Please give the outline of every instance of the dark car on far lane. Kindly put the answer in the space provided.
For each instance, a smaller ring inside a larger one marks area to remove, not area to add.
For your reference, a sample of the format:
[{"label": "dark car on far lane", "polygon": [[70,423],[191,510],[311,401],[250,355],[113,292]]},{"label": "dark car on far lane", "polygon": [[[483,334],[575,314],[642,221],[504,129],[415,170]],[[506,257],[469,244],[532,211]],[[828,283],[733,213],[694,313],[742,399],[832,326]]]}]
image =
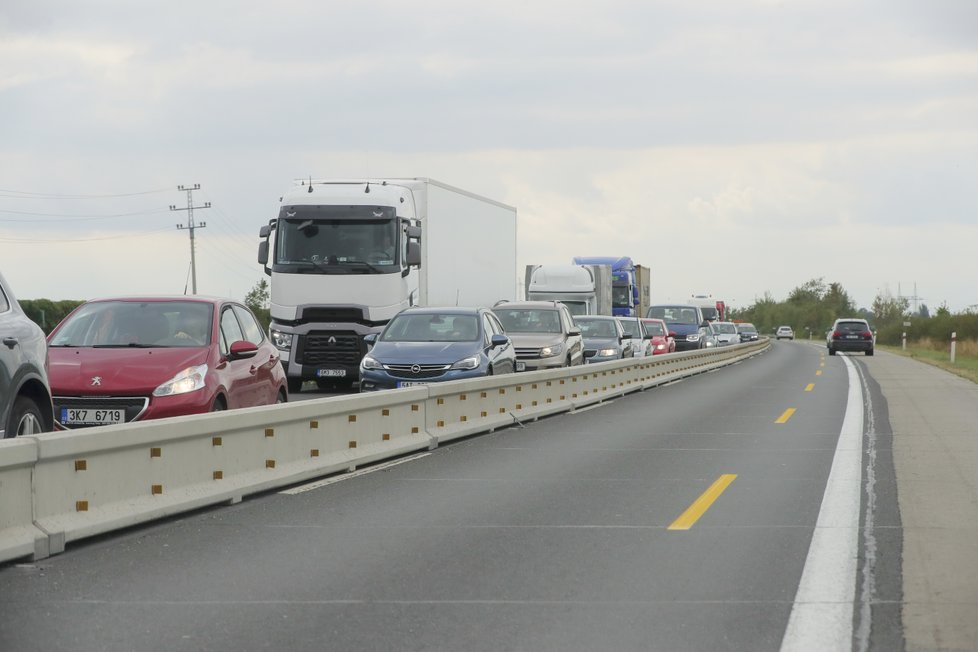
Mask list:
[{"label": "dark car on far lane", "polygon": [[859,318],[844,318],[837,320],[827,334],[826,345],[830,355],[835,355],[837,351],[850,352],[863,352],[868,356],[874,355],[875,339],[867,321]]}]

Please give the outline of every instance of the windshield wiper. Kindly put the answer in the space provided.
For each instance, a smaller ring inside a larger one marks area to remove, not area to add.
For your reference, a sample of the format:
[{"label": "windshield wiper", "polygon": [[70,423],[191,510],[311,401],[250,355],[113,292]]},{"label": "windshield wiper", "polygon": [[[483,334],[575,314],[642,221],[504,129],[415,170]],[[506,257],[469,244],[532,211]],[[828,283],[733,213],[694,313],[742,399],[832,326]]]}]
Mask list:
[{"label": "windshield wiper", "polygon": [[381,273],[381,270],[369,262],[357,260],[346,260],[339,264],[351,264],[362,265],[366,267],[375,273]]},{"label": "windshield wiper", "polygon": [[134,342],[122,344],[96,344],[91,348],[161,348],[154,344],[145,344]]}]

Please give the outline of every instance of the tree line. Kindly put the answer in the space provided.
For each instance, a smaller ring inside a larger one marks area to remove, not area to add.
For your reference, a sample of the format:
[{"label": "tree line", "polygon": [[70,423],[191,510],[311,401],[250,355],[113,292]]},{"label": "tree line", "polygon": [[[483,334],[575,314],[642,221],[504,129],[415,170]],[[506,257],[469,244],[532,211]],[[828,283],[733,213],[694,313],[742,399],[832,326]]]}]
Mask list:
[{"label": "tree line", "polygon": [[791,326],[798,338],[822,339],[837,318],[854,317],[866,319],[877,334],[877,341],[882,344],[899,345],[905,331],[909,342],[927,338],[937,341],[949,341],[952,332],[956,332],[959,340],[978,339],[978,313],[969,310],[952,314],[945,304],[939,307],[932,316],[925,303],[915,310],[910,309],[909,300],[904,297],[895,297],[886,289],[877,294],[870,309],[858,308],[843,287],[837,282],[826,283],[823,278],[815,278],[793,289],[785,300],[777,301],[768,293],[748,308],[730,310],[729,319],[753,323],[761,334],[771,334],[781,325]]}]

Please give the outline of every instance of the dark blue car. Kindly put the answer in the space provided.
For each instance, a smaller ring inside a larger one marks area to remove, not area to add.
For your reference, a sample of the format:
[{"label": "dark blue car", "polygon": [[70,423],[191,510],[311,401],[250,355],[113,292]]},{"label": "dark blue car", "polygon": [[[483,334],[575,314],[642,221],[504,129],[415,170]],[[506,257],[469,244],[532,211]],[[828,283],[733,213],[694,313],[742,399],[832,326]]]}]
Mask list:
[{"label": "dark blue car", "polygon": [[366,391],[403,387],[514,372],[516,365],[515,349],[495,315],[490,310],[482,308],[434,307],[405,309],[392,319],[380,335],[370,334],[364,340],[373,347],[362,359],[360,367],[360,391]]},{"label": "dark blue car", "polygon": [[710,342],[716,343],[711,327],[707,322],[700,307],[686,304],[657,304],[649,307],[646,317],[660,319],[666,322],[670,337],[674,337],[676,345],[676,351],[696,350],[706,348]]}]

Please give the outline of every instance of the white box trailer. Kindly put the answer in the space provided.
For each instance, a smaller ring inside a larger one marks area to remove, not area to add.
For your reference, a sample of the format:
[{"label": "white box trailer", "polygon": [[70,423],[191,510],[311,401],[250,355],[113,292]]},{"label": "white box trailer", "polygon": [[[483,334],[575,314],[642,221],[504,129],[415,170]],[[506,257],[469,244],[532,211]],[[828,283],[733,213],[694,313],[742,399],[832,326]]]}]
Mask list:
[{"label": "white box trailer", "polygon": [[363,336],[381,331],[391,318],[403,309],[414,305],[491,306],[499,300],[515,300],[518,286],[516,266],[516,208],[427,178],[391,178],[383,179],[298,181],[283,195],[278,216],[261,229],[258,259],[271,279],[271,339],[279,349],[291,391],[297,391],[304,380],[351,382],[358,378],[359,362],[366,350]]}]

